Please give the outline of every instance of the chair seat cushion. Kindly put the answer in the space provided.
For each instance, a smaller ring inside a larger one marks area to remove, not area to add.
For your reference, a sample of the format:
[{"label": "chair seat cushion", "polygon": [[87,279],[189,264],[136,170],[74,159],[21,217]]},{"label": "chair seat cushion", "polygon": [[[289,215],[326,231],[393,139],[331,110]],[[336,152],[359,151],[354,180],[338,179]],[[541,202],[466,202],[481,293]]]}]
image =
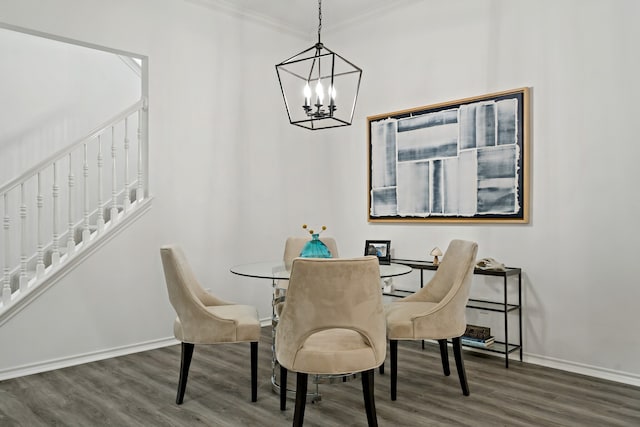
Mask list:
[{"label": "chair seat cushion", "polygon": [[297,352],[291,370],[298,372],[317,374],[343,374],[359,372],[377,367],[374,350],[359,332],[347,329],[335,328],[314,333],[306,339],[302,347]]},{"label": "chair seat cushion", "polygon": [[414,319],[418,317],[427,315],[432,309],[438,305],[437,303],[427,302],[404,302],[400,301],[391,303],[385,306],[385,311],[387,323],[387,335],[389,339],[397,340],[410,339],[439,339],[444,337],[434,336],[417,336]]}]

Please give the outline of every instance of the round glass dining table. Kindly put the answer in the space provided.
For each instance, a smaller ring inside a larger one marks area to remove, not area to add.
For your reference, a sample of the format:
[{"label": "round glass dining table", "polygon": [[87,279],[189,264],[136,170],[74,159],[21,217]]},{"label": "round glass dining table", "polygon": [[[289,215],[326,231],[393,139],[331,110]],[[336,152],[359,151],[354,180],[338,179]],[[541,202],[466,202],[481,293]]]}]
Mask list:
[{"label": "round glass dining table", "polygon": [[[279,369],[277,369],[278,364],[275,358],[275,330],[278,320],[275,311],[275,305],[284,301],[285,290],[278,288],[278,280],[289,280],[291,271],[286,269],[284,261],[279,261],[270,261],[242,264],[231,267],[230,271],[237,275],[254,278],[267,279],[271,279],[273,288],[272,315],[272,374],[271,378],[272,388],[275,392],[279,392],[280,385],[276,376]],[[411,272],[412,268],[407,265],[392,263],[379,265],[381,279],[404,275]],[[347,381],[349,376],[315,376],[316,391],[308,394],[308,398],[312,401],[321,401],[321,396],[318,387],[319,382]],[[291,398],[295,398],[295,390],[287,389],[287,396]],[[352,373],[351,377],[356,377]]]},{"label": "round glass dining table", "polygon": [[[238,265],[231,267],[230,271],[235,274],[242,276],[275,280],[288,280],[291,272],[286,269],[283,261],[268,261],[264,262],[258,262]],[[380,278],[386,278],[408,274],[412,271],[411,267],[401,264],[392,263],[390,264],[380,264]]]}]

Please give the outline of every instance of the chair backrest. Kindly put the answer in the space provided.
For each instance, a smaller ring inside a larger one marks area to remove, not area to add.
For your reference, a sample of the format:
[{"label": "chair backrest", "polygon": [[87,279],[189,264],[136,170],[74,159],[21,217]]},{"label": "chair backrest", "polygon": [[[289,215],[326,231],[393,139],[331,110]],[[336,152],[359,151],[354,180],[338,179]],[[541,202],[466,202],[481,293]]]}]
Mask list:
[{"label": "chair backrest", "polygon": [[[166,245],[161,247],[161,256],[169,299],[177,315],[179,320],[174,327],[174,332],[179,339],[184,339],[188,337],[201,339],[203,334],[201,330],[205,322],[211,322],[211,318],[216,318],[206,307],[213,306],[228,305],[229,303],[219,299],[209,293],[202,288],[185,257],[183,250],[176,245]],[[219,319],[222,324],[229,323],[229,327],[234,326],[234,322],[223,319]]]},{"label": "chair backrest", "polygon": [[374,350],[377,363],[382,364],[386,354],[386,327],[380,287],[380,277],[378,259],[373,257],[319,259],[315,258],[294,258],[286,302],[282,311],[276,334],[276,346],[278,359],[286,366],[291,366],[297,351],[311,334],[325,330],[339,328],[357,331]]},{"label": "chair backrest", "polygon": [[438,303],[437,308],[430,308],[431,312],[438,311],[442,324],[429,325],[428,330],[422,329],[418,336],[437,335],[442,338],[456,337],[462,335],[466,327],[466,305],[468,301],[478,247],[476,242],[458,240],[452,240],[434,276],[424,287],[414,294],[404,299],[404,301],[425,301]]},{"label": "chair backrest", "polygon": [[404,299],[409,301],[416,300],[443,303],[450,303],[455,298],[457,303],[463,309],[466,304],[468,299],[477,252],[478,246],[475,242],[460,240],[452,240],[449,245],[439,266],[433,278],[421,289],[413,295]]},{"label": "chair backrest", "polygon": [[[287,270],[291,270],[292,263],[294,258],[299,257],[305,244],[312,239],[309,237],[297,237],[288,237],[285,244],[283,259]],[[328,248],[333,258],[338,258],[338,251],[335,239],[331,237],[324,238],[319,238]]]}]

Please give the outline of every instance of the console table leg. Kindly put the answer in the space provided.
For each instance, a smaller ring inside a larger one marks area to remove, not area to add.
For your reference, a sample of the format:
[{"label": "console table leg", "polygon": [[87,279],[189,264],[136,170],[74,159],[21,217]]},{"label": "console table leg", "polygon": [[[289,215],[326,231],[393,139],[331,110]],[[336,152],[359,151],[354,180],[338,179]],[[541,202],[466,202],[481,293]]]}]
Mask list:
[{"label": "console table leg", "polygon": [[523,362],[523,347],[522,326],[522,315],[523,317],[522,308],[521,294],[522,284],[522,277],[521,272],[518,276],[518,296],[519,318],[519,351],[520,361]]},{"label": "console table leg", "polygon": [[508,325],[508,307],[507,284],[507,278],[505,275],[503,284],[504,288],[503,290],[504,294],[504,313],[505,343],[505,367],[508,368],[509,366],[509,345],[508,330],[509,332]]}]

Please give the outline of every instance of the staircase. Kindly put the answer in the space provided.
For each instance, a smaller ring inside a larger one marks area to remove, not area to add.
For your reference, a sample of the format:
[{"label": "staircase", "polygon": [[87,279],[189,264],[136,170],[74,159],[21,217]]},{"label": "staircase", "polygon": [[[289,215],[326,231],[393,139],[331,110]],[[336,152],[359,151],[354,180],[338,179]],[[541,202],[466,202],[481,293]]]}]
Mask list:
[{"label": "staircase", "polygon": [[141,99],[84,137],[44,160],[21,175],[0,187],[0,214],[3,218],[0,233],[0,263],[2,267],[0,281],[0,326],[95,250],[149,209],[148,174],[147,109],[146,99]]}]

